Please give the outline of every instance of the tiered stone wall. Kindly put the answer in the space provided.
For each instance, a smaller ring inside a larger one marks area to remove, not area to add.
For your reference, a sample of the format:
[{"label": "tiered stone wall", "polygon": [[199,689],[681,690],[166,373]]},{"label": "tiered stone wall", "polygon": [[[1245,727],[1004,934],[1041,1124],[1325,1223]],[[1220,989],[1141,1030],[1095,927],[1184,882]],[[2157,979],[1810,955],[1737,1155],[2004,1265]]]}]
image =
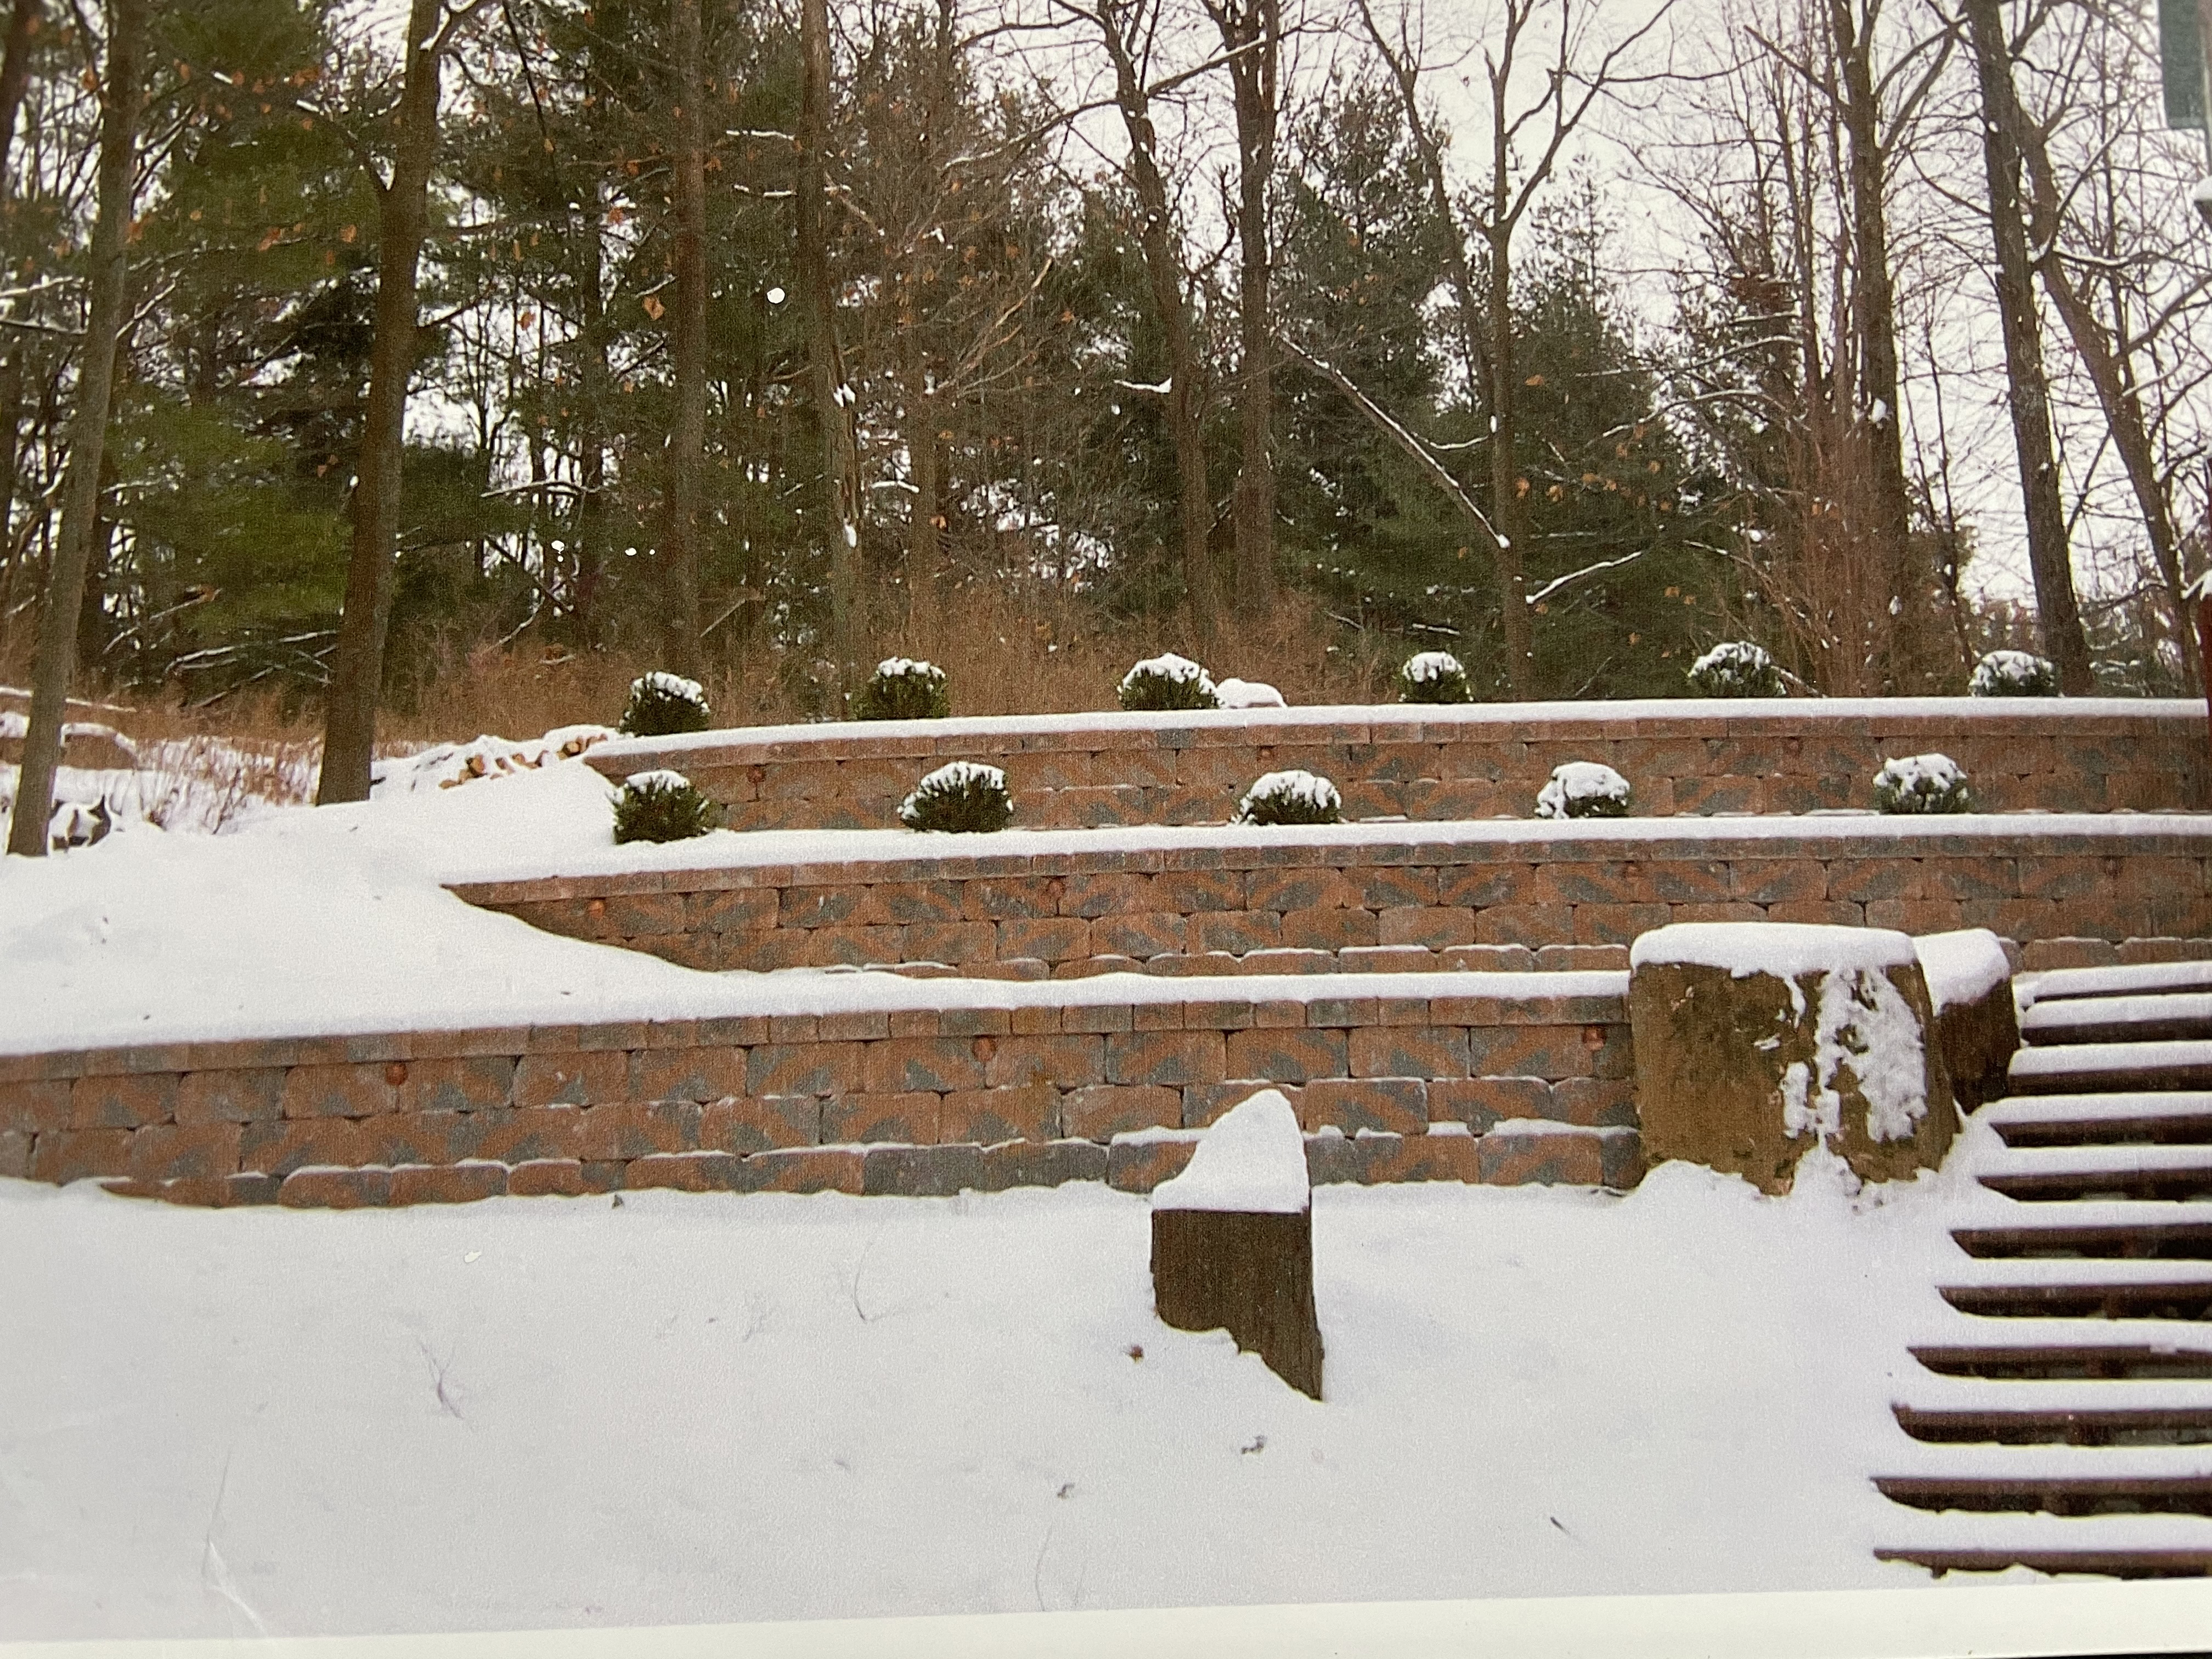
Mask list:
[{"label": "tiered stone wall", "polygon": [[970,974],[1038,978],[1133,969],[1176,974],[1526,967],[1609,966],[1636,934],[1671,922],[1765,920],[1891,927],[1918,934],[1983,926],[2015,941],[2212,936],[2212,826],[2167,819],[2152,834],[2075,817],[2025,830],[1936,818],[1819,820],[1802,826],[1604,824],[1542,830],[1476,824],[1334,844],[1282,832],[1224,830],[1202,845],[1021,853],[1021,836],[975,837],[976,853],[799,866],[760,865],[459,885],[460,896],[558,933],[623,945],[702,969],[936,963]]},{"label": "tiered stone wall", "polygon": [[1553,767],[1571,760],[1605,762],[1631,781],[1638,812],[1648,816],[1796,812],[1869,805],[1872,777],[1885,758],[1939,750],[1964,766],[1984,811],[2200,810],[2212,805],[2205,705],[2184,700],[1808,699],[1782,703],[1672,702],[1304,709],[1162,715],[1120,714],[768,728],[609,744],[592,752],[591,763],[613,779],[651,767],[676,767],[726,808],[732,829],[895,828],[895,807],[924,773],[954,758],[1002,766],[1017,798],[1017,823],[1040,828],[1224,822],[1259,775],[1294,767],[1320,773],[1340,786],[1348,817],[1443,820],[1528,816]]},{"label": "tiered stone wall", "polygon": [[1547,1181],[1632,1185],[1640,1176],[1623,975],[1534,977],[1509,994],[1404,981],[1405,995],[1291,995],[1280,981],[1073,1006],[979,1006],[197,1044],[0,1058],[0,1174],[58,1182],[100,1176],[125,1192],[199,1204],[376,1205],[656,1187],[923,1194],[1098,1178],[1140,1192],[1182,1167],[1196,1131],[1259,1086],[1279,1086],[1298,1108],[1316,1180]]}]

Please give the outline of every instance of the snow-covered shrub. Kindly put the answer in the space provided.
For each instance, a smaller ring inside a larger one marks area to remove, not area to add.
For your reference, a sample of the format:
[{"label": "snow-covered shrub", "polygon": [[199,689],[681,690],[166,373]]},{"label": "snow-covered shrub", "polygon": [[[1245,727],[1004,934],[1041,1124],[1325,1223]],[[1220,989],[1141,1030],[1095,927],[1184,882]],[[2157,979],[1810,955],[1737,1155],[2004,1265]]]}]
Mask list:
[{"label": "snow-covered shrub", "polygon": [[1127,672],[1118,689],[1121,708],[1135,711],[1178,711],[1216,708],[1220,706],[1214,683],[1200,664],[1171,653],[1138,662]]},{"label": "snow-covered shrub", "polygon": [[1978,663],[1970,679],[1970,694],[1975,696],[2054,696],[2059,695],[2057,672],[2054,663],[2026,652],[2002,648],[1985,654]]},{"label": "snow-covered shrub", "polygon": [[1413,656],[1402,665],[1398,677],[1401,702],[1425,704],[1464,703],[1472,700],[1465,668],[1455,656],[1443,651],[1426,651]]},{"label": "snow-covered shrub", "polygon": [[647,737],[680,734],[708,729],[712,714],[699,683],[663,671],[652,671],[632,682],[627,704],[618,726],[625,736]]},{"label": "snow-covered shrub", "polygon": [[947,677],[944,670],[927,661],[893,657],[883,660],[853,700],[852,712],[855,719],[866,720],[944,719],[951,714]]},{"label": "snow-covered shrub", "polygon": [[1882,814],[1961,813],[1973,810],[1966,774],[1954,761],[1939,752],[1886,760],[1874,781],[1875,805]]},{"label": "snow-covered shrub", "polygon": [[681,773],[665,769],[632,774],[626,780],[614,803],[614,838],[617,844],[633,842],[665,842],[702,836],[714,828],[720,809]]},{"label": "snow-covered shrub", "polygon": [[1536,799],[1535,816],[1542,819],[1571,819],[1626,817],[1632,789],[1626,778],[1607,765],[1587,762],[1570,762],[1555,768]]},{"label": "snow-covered shrub", "polygon": [[1748,641],[1728,641],[1718,644],[1698,658],[1687,672],[1687,679],[1699,696],[1716,698],[1780,697],[1786,695],[1786,688],[1778,668],[1765,648]]},{"label": "snow-covered shrub", "polygon": [[1269,773],[1256,780],[1240,801],[1235,823],[1263,825],[1338,823],[1342,821],[1341,797],[1330,781],[1302,769]]},{"label": "snow-covered shrub", "polygon": [[1013,802],[1002,769],[975,763],[956,760],[926,775],[897,809],[901,822],[911,830],[963,833],[989,833],[1005,829],[1013,815]]}]

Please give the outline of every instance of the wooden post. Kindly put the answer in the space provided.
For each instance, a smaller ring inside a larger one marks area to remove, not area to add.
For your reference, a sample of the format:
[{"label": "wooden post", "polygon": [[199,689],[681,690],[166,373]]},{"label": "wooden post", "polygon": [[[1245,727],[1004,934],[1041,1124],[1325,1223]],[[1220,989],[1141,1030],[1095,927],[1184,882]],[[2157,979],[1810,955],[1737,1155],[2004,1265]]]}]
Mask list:
[{"label": "wooden post", "polygon": [[1154,1190],[1151,1262],[1158,1316],[1171,1328],[1193,1331],[1226,1329],[1242,1351],[1254,1352],[1287,1383],[1317,1401],[1322,1398],[1322,1349],[1313,1292],[1310,1194],[1300,1129],[1294,1112],[1279,1091],[1263,1089],[1223,1116],[1201,1140],[1185,1173]]}]

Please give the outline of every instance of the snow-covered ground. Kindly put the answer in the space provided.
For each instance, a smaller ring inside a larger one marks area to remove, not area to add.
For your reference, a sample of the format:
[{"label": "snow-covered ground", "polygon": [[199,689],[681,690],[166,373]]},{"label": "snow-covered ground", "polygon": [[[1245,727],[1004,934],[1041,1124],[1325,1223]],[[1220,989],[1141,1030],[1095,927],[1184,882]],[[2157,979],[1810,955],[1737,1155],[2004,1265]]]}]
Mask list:
[{"label": "snow-covered ground", "polygon": [[1170,1332],[1151,1314],[1146,1201],[1091,1185],[939,1200],[649,1194],[375,1212],[193,1211],[0,1181],[0,1249],[14,1287],[0,1303],[0,1638],[408,1631],[1230,1603],[1839,1588],[1927,1583],[1869,1553],[1902,1516],[1866,1480],[1904,1443],[1887,1415],[1908,1328],[1941,1315],[1928,1283],[1949,1176],[1851,1201],[1826,1170],[1778,1201],[1734,1179],[1670,1164],[1625,1199],[1579,1190],[1323,1187],[1314,1202],[1317,1300],[1327,1350],[1324,1401],[1304,1398],[1220,1335]]}]

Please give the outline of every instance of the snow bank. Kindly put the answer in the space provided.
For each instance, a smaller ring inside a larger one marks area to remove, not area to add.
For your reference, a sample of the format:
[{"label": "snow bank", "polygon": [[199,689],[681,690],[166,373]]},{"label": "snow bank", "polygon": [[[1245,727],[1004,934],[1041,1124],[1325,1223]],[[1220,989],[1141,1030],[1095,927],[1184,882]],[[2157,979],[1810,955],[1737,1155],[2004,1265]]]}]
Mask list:
[{"label": "snow bank", "polygon": [[2010,963],[1996,935],[1988,929],[1969,929],[1915,938],[1911,942],[1923,969],[1935,1011],[1978,1002],[2011,975]]},{"label": "snow bank", "polygon": [[1285,698],[1278,688],[1265,683],[1231,678],[1219,681],[1215,689],[1218,703],[1224,709],[1281,708],[1286,706]]},{"label": "snow bank", "polygon": [[1309,1208],[1311,1191],[1299,1121],[1288,1100],[1279,1091],[1265,1088],[1240,1103],[1206,1130],[1183,1172],[1156,1187],[1152,1196],[1154,1209],[1297,1214]]}]

